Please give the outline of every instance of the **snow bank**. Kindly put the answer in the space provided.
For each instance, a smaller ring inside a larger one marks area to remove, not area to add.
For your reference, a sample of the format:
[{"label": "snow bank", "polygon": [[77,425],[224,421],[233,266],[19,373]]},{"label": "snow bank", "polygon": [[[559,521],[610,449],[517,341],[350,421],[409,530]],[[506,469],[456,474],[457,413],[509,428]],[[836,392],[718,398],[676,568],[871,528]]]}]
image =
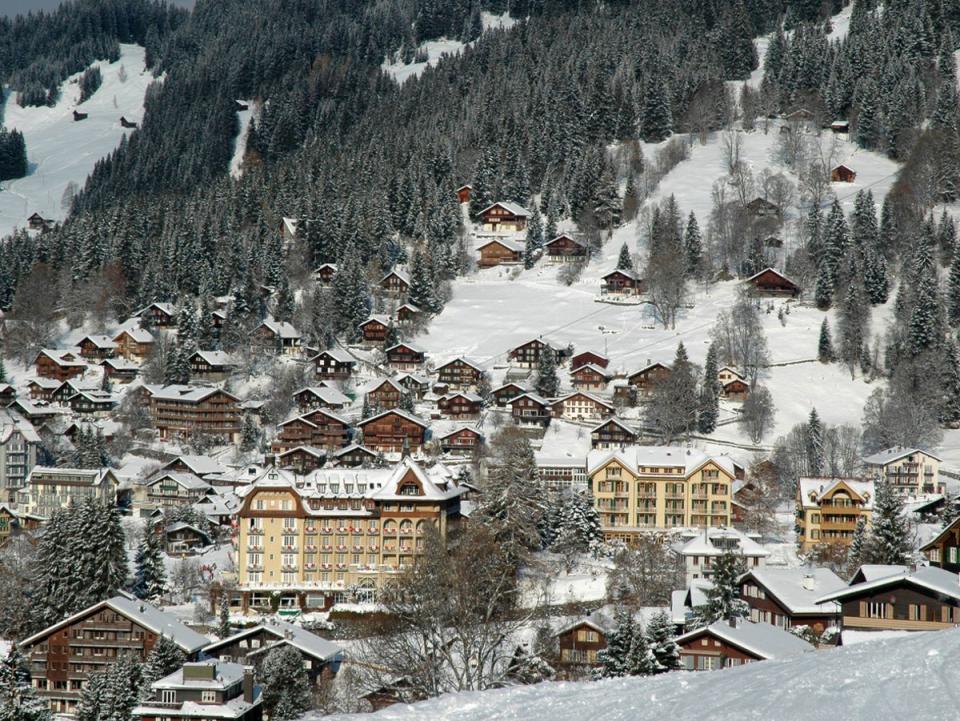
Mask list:
[{"label": "snow bank", "polygon": [[234,152],[230,162],[229,169],[231,177],[238,178],[242,175],[242,163],[245,155],[251,120],[260,115],[255,114],[252,100],[237,101],[246,104],[248,109],[244,110],[238,109],[237,113],[239,130],[238,136],[235,140]]},{"label": "snow bank", "polygon": [[[767,661],[722,671],[706,672],[679,672],[651,678],[632,678],[589,683],[548,683],[493,691],[454,694],[418,704],[393,706],[378,713],[323,718],[327,719],[393,721],[583,721],[742,721],[746,719],[775,719],[779,721],[870,721],[902,718],[914,721],[942,721],[956,716],[957,698],[955,689],[960,680],[960,629],[933,633],[920,633],[907,638],[887,639],[846,648],[816,652],[781,661]],[[304,718],[319,719],[318,714]]]},{"label": "snow bank", "polygon": [[[3,183],[0,190],[0,236],[8,234],[17,226],[23,227],[28,216],[37,211],[47,219],[62,220],[67,214],[60,204],[64,191],[71,181],[81,187],[97,161],[114,150],[127,130],[120,126],[121,115],[131,122],[141,123],[145,91],[154,78],[145,68],[145,50],[139,45],[120,44],[121,57],[115,63],[99,62],[92,64],[100,67],[103,79],[101,87],[83,105],[77,106],[80,90],[76,81],[82,73],[71,76],[61,86],[61,98],[54,107],[19,107],[12,96],[7,98],[3,123],[10,129],[16,128],[24,134],[27,148],[29,170],[27,177]],[[74,108],[90,117],[75,123],[72,115]]]}]

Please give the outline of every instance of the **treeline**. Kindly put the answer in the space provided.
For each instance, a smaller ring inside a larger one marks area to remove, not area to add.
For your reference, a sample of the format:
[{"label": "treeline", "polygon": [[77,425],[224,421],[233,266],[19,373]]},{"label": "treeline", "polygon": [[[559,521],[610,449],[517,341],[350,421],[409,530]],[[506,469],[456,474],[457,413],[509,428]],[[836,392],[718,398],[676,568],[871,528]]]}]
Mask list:
[{"label": "treeline", "polygon": [[22,177],[26,175],[28,166],[25,140],[22,133],[16,129],[8,130],[0,125],[0,181],[8,180]]}]

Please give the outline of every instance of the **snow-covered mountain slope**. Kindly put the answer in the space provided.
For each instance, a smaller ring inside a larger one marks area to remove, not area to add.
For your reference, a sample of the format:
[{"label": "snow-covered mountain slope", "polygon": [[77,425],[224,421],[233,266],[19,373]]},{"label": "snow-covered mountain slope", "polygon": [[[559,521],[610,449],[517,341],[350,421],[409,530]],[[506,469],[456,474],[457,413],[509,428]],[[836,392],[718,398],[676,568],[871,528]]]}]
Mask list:
[{"label": "snow-covered mountain slope", "polygon": [[[144,67],[145,51],[141,46],[120,44],[121,56],[115,63],[99,62],[103,80],[101,87],[82,105],[77,106],[80,90],[77,80],[82,73],[69,77],[61,87],[61,97],[54,107],[19,107],[11,95],[16,90],[9,90],[4,115],[4,124],[23,133],[26,141],[29,171],[26,177],[0,184],[0,236],[8,234],[16,227],[23,227],[28,216],[37,211],[47,219],[61,220],[67,215],[61,204],[64,191],[71,181],[81,188],[98,159],[107,155],[118,145],[124,133],[132,132],[120,126],[120,117],[138,123],[142,120],[145,91],[154,78]],[[73,118],[74,109],[89,115],[87,119],[77,122]]]},{"label": "snow-covered mountain slope", "polygon": [[588,683],[550,683],[485,692],[453,694],[419,704],[394,706],[373,715],[368,714],[334,717],[341,720],[412,721],[653,721],[750,721],[883,721],[901,719],[916,721],[945,721],[956,718],[960,692],[960,629],[874,641],[840,649],[812,652],[789,660],[761,662],[723,671],[669,674],[651,678],[635,678]]}]

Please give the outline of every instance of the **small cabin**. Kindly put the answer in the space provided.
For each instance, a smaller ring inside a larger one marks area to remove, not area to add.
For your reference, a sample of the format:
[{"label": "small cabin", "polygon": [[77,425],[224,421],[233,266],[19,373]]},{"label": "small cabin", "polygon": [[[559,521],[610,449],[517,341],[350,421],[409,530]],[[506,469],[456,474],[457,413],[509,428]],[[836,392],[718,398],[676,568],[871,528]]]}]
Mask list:
[{"label": "small cabin", "polygon": [[636,273],[630,270],[616,269],[602,276],[601,294],[606,295],[636,295],[642,293],[645,288],[643,280],[638,277]]},{"label": "small cabin", "polygon": [[668,379],[672,373],[672,369],[668,366],[659,362],[649,364],[644,368],[631,374],[627,379],[628,385],[636,389],[638,396],[649,397],[657,384]]},{"label": "small cabin", "polygon": [[754,296],[771,297],[797,297],[801,291],[799,286],[780,272],[772,268],[766,268],[743,281],[752,286],[750,291]]},{"label": "small cabin", "polygon": [[386,339],[390,325],[390,321],[388,317],[384,315],[374,315],[369,318],[359,325],[363,341],[370,344],[383,343]]},{"label": "small cabin", "polygon": [[844,183],[853,183],[856,178],[856,172],[847,166],[842,164],[835,167],[831,170],[831,182]]},{"label": "small cabin", "polygon": [[482,409],[482,397],[473,393],[462,391],[443,396],[437,401],[438,409],[444,417],[454,419],[469,419],[479,417]]},{"label": "small cabin", "polygon": [[484,268],[494,267],[503,264],[515,264],[521,262],[525,248],[524,242],[505,239],[493,239],[478,248],[480,256],[478,263],[479,267]]},{"label": "small cabin", "polygon": [[511,400],[509,404],[514,422],[518,425],[525,426],[535,426],[544,427],[548,426],[552,417],[552,409],[549,401],[533,393],[528,392]]},{"label": "small cabin", "polygon": [[45,231],[50,229],[53,224],[53,221],[42,217],[39,213],[35,212],[27,218],[27,227],[31,230]]},{"label": "small cabin", "polygon": [[497,202],[476,213],[483,233],[516,233],[525,231],[530,213],[527,209],[515,203],[509,202]]},{"label": "small cabin", "polygon": [[379,284],[381,289],[386,292],[396,295],[401,295],[408,292],[410,285],[410,280],[406,273],[400,270],[394,269],[388,273],[381,279]]},{"label": "small cabin", "polygon": [[425,351],[411,344],[403,343],[398,343],[385,350],[386,359],[388,366],[396,370],[411,371],[421,368],[424,364],[426,359],[426,355]]},{"label": "small cabin", "polygon": [[483,437],[477,429],[471,426],[462,426],[452,431],[442,435],[438,439],[442,452],[458,455],[470,455],[483,444]]},{"label": "small cabin", "polygon": [[741,379],[733,379],[722,385],[721,388],[720,397],[730,401],[738,402],[742,402],[746,400],[750,392],[750,385]]},{"label": "small cabin", "polygon": [[566,234],[562,234],[545,243],[544,247],[548,260],[556,263],[575,262],[584,259],[587,253],[587,249],[586,245]]},{"label": "small cabin", "polygon": [[161,302],[154,302],[134,313],[133,317],[138,317],[149,326],[159,328],[171,328],[176,327],[176,314],[172,304]]},{"label": "small cabin", "polygon": [[758,197],[746,204],[746,210],[752,215],[756,217],[773,217],[780,214],[780,208],[775,204],[761,197]]},{"label": "small cabin", "polygon": [[576,390],[585,391],[600,391],[604,390],[609,380],[609,377],[604,369],[591,363],[580,366],[570,373],[571,384]]},{"label": "small cabin", "polygon": [[408,326],[416,322],[422,316],[423,312],[419,307],[411,303],[407,302],[397,308],[396,313],[397,323],[402,326]]},{"label": "small cabin", "polygon": [[528,392],[527,389],[515,383],[509,382],[493,390],[491,394],[497,407],[505,407],[514,399]]},{"label": "small cabin", "polygon": [[591,430],[591,447],[603,449],[620,448],[635,444],[638,438],[638,433],[615,417],[605,420]]},{"label": "small cabin", "polygon": [[314,364],[317,379],[329,380],[348,380],[353,372],[356,361],[354,357],[345,351],[337,349],[328,349],[320,352],[309,360]]},{"label": "small cabin", "polygon": [[833,133],[840,134],[845,134],[849,133],[849,122],[845,120],[836,120],[831,123],[830,129]]},{"label": "small cabin", "polygon": [[131,129],[136,129],[139,125],[135,122],[127,120],[124,116],[121,116],[120,123],[122,128]]},{"label": "small cabin", "polygon": [[332,263],[322,263],[314,272],[314,277],[317,282],[322,285],[329,285],[333,280],[337,272],[337,265]]},{"label": "small cabin", "polygon": [[458,202],[462,205],[470,202],[473,189],[471,185],[465,184],[456,189],[455,192]]},{"label": "small cabin", "polygon": [[73,120],[76,122],[84,120],[88,118],[88,113],[82,113],[74,109],[73,114]]}]

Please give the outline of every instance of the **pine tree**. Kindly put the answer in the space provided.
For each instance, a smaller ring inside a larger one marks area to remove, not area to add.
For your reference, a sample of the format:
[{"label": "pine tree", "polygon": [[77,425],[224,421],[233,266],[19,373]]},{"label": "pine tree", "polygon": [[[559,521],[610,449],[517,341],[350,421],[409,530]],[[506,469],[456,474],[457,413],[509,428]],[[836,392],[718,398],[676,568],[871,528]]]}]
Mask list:
[{"label": "pine tree", "polygon": [[892,485],[885,480],[877,479],[875,483],[874,510],[872,517],[871,546],[871,562],[886,565],[904,565],[909,562],[911,545],[909,521],[904,515],[904,502],[902,497]]},{"label": "pine tree", "polygon": [[866,518],[862,515],[859,515],[854,531],[853,537],[848,551],[847,560],[847,570],[851,576],[863,563],[868,551],[867,545],[869,540],[867,532]]},{"label": "pine tree", "polygon": [[627,244],[623,243],[620,250],[617,265],[617,270],[633,270],[633,261],[630,253]]},{"label": "pine tree", "polygon": [[647,422],[654,426],[661,432],[664,444],[669,445],[676,438],[687,435],[697,426],[698,406],[697,381],[694,368],[689,361],[683,342],[678,345],[670,375],[655,386],[646,414]]},{"label": "pine tree", "polygon": [[144,527],[143,538],[136,554],[133,592],[138,598],[154,602],[159,601],[164,595],[166,584],[166,574],[161,537],[152,523],[148,522]]},{"label": "pine tree", "polygon": [[602,678],[620,677],[630,675],[630,660],[631,650],[634,646],[634,639],[636,635],[636,626],[630,612],[622,606],[616,610],[614,619],[615,627],[607,636],[607,647],[597,654],[597,675]]},{"label": "pine tree", "polygon": [[825,463],[824,450],[824,430],[815,407],[810,412],[807,425],[807,445],[806,452],[809,475],[816,476],[822,475]]},{"label": "pine tree", "polygon": [[241,433],[240,450],[246,454],[255,450],[259,444],[260,440],[260,432],[256,422],[251,414],[246,414],[243,418]]},{"label": "pine tree", "polygon": [[671,135],[673,128],[673,123],[667,89],[663,80],[654,79],[649,82],[644,99],[644,104],[642,113],[641,136],[645,142],[656,143],[661,142]]},{"label": "pine tree", "polygon": [[960,352],[955,341],[950,340],[945,343],[945,356],[942,371],[942,378],[940,384],[942,396],[942,402],[939,417],[940,422],[950,428],[960,427]]},{"label": "pine tree", "polygon": [[297,718],[310,708],[310,683],[303,665],[303,658],[299,650],[287,644],[276,647],[269,652],[263,662],[261,673],[263,707],[271,720],[284,721]]},{"label": "pine tree", "polygon": [[410,278],[409,298],[410,302],[429,313],[436,313],[442,310],[442,303],[439,298],[435,284],[435,280],[427,258],[421,250],[417,249],[414,254],[412,264]]},{"label": "pine tree", "polygon": [[675,641],[674,623],[665,611],[660,611],[651,618],[646,629],[646,634],[648,638],[648,643],[654,659],[654,663],[651,672],[656,674],[679,669],[682,665],[680,659],[679,648]]},{"label": "pine tree", "polygon": [[943,330],[940,323],[942,316],[935,268],[927,272],[919,273],[913,310],[909,320],[908,333],[908,347],[911,354],[915,356],[930,348],[938,347],[943,340]]},{"label": "pine tree", "polygon": [[4,362],[2,357],[0,357],[0,383],[8,382],[7,380],[7,376],[5,367]]},{"label": "pine tree", "polygon": [[704,374],[701,382],[700,397],[698,412],[698,431],[703,434],[709,434],[716,430],[719,413],[719,396],[721,389],[718,377],[718,355],[715,341],[710,343],[704,366]]},{"label": "pine tree", "polygon": [[597,550],[603,541],[600,519],[591,494],[574,492],[561,503],[559,513],[544,513],[547,526],[544,541],[544,546],[555,545],[564,552]]},{"label": "pine tree", "polygon": [[178,645],[165,635],[161,634],[145,660],[142,675],[144,696],[148,692],[151,684],[175,671],[182,666],[186,659],[185,654]]},{"label": "pine tree", "polygon": [[712,586],[705,590],[706,604],[695,609],[697,626],[706,626],[718,621],[742,618],[748,615],[749,607],[740,597],[740,578],[746,571],[746,565],[743,556],[728,548],[716,559],[713,567]]},{"label": "pine tree", "polygon": [[687,272],[690,277],[695,278],[699,276],[702,269],[702,237],[696,217],[692,210],[688,216],[688,220],[684,235],[683,243],[687,264]]},{"label": "pine tree", "polygon": [[818,344],[818,360],[822,363],[829,363],[834,362],[835,358],[828,320],[825,316],[821,326]]},{"label": "pine tree", "polygon": [[221,639],[229,637],[232,629],[230,615],[229,591],[223,587],[220,594],[218,614],[218,621],[217,634]]},{"label": "pine tree", "polygon": [[49,721],[52,717],[48,702],[37,695],[30,683],[30,675],[23,657],[16,644],[12,644],[7,655],[0,663],[0,721]]},{"label": "pine tree", "polygon": [[955,326],[960,325],[960,247],[954,254],[950,269],[947,285],[947,316],[951,325]]},{"label": "pine tree", "polygon": [[556,353],[550,345],[544,344],[541,349],[538,357],[537,376],[535,387],[538,393],[547,398],[555,397],[559,393],[560,381],[557,372],[557,364]]}]

